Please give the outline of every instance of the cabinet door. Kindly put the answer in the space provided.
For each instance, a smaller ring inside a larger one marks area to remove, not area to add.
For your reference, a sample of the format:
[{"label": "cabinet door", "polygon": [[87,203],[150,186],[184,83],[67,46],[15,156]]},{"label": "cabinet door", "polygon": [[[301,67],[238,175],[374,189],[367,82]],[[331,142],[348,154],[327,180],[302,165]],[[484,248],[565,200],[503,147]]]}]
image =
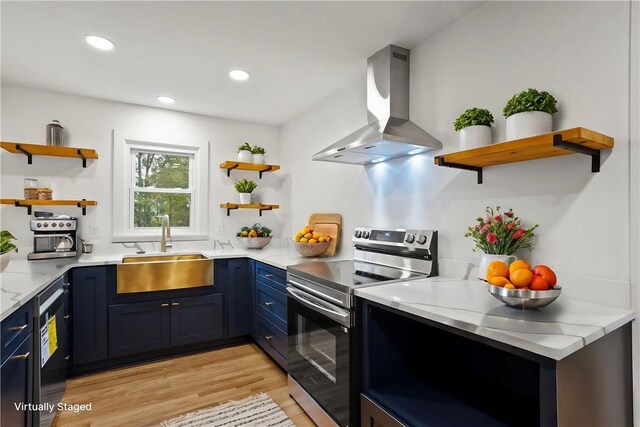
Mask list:
[{"label": "cabinet door", "polygon": [[170,326],[171,316],[170,301],[154,301],[149,302],[122,304],[113,305],[109,306],[109,357],[115,357],[169,348],[171,344]]},{"label": "cabinet door", "polygon": [[250,333],[251,337],[255,340],[258,335],[258,319],[256,309],[255,297],[256,281],[256,262],[253,260],[248,260],[249,276],[250,312]]},{"label": "cabinet door", "polygon": [[33,376],[32,378],[32,349],[33,335],[29,334],[19,347],[12,353],[2,365],[0,369],[1,395],[1,412],[0,425],[7,426],[26,427],[31,425],[31,412],[25,409],[21,410],[16,408],[16,404],[21,403],[29,404],[31,401]]},{"label": "cabinet door", "polygon": [[229,331],[229,337],[235,337],[249,334],[250,330],[250,289],[248,264],[246,259],[233,259],[228,261],[227,298],[228,325]]},{"label": "cabinet door", "polygon": [[72,271],[71,294],[72,308],[71,312],[72,346],[72,363],[75,365],[93,362],[108,358],[107,311],[107,301],[108,267],[88,267],[86,268],[76,268]]},{"label": "cabinet door", "polygon": [[219,339],[224,337],[223,318],[223,299],[222,294],[208,295],[174,299],[171,302],[171,346],[177,346]]}]

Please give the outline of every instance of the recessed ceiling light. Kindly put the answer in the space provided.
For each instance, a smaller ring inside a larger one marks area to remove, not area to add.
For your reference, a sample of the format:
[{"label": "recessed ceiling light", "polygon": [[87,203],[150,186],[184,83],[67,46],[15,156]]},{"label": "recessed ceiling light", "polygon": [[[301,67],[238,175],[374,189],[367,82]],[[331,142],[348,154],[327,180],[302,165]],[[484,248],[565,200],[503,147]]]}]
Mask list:
[{"label": "recessed ceiling light", "polygon": [[234,69],[229,72],[229,75],[232,79],[237,80],[245,80],[249,79],[250,75],[247,71],[242,70],[238,69]]},{"label": "recessed ceiling light", "polygon": [[86,42],[92,46],[98,49],[108,51],[114,49],[115,43],[107,39],[100,36],[94,35],[86,35],[85,38]]},{"label": "recessed ceiling light", "polygon": [[171,104],[175,102],[175,99],[171,97],[167,96],[158,96],[157,99],[160,102],[168,104]]}]

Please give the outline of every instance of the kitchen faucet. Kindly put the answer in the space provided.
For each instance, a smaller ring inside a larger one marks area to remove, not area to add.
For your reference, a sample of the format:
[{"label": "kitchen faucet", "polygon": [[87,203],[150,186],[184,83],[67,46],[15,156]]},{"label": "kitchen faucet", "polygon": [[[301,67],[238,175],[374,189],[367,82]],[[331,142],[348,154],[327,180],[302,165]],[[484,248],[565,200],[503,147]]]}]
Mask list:
[{"label": "kitchen faucet", "polygon": [[[166,214],[161,217],[162,236],[161,239],[161,252],[166,253],[167,249],[171,249],[173,245],[172,240],[170,228],[170,223],[169,216],[170,215]],[[169,242],[166,240],[169,239]]]}]

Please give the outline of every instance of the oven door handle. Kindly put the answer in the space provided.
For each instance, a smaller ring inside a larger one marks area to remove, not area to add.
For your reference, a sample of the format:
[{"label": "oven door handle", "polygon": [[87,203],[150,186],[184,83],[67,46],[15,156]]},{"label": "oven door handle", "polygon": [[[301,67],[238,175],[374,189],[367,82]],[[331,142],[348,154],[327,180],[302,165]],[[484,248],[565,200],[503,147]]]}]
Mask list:
[{"label": "oven door handle", "polygon": [[308,292],[313,294],[320,295],[324,298],[330,299],[330,300],[334,301],[339,304],[343,304],[343,302],[339,299],[321,293],[315,290],[296,281],[289,279],[288,282],[292,284],[296,287],[298,287]]},{"label": "oven door handle", "polygon": [[291,297],[300,303],[315,311],[319,310],[327,315],[326,316],[335,321],[346,327],[350,327],[350,313],[335,311],[314,302],[315,301],[310,300],[308,296],[302,296],[305,294],[303,292],[295,289],[296,288],[287,287],[287,291]]}]

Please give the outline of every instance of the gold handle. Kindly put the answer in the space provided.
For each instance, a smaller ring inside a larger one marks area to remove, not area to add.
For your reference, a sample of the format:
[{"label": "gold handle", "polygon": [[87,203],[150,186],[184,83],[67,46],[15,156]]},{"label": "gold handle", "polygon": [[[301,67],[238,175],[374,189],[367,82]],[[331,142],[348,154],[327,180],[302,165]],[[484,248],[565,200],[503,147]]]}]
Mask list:
[{"label": "gold handle", "polygon": [[265,336],[266,341],[267,340],[270,340],[274,337],[272,336]]},{"label": "gold handle", "polygon": [[70,317],[70,315],[65,315],[63,318],[63,319],[68,320]]},{"label": "gold handle", "polygon": [[173,306],[179,306],[180,304],[181,303],[173,302],[170,304]]},{"label": "gold handle", "polygon": [[18,331],[18,332],[22,331],[27,328],[27,326],[29,325],[25,324],[19,327],[14,327],[8,328],[8,330],[13,331]]},{"label": "gold handle", "polygon": [[272,302],[265,302],[265,304],[264,302],[265,306],[269,307],[270,306],[274,303]]},{"label": "gold handle", "polygon": [[168,303],[165,303],[161,304],[161,307],[167,307],[170,305]]},{"label": "gold handle", "polygon": [[27,353],[20,355],[12,356],[11,359],[14,360],[25,360],[29,357],[30,353],[31,352],[27,352]]}]

